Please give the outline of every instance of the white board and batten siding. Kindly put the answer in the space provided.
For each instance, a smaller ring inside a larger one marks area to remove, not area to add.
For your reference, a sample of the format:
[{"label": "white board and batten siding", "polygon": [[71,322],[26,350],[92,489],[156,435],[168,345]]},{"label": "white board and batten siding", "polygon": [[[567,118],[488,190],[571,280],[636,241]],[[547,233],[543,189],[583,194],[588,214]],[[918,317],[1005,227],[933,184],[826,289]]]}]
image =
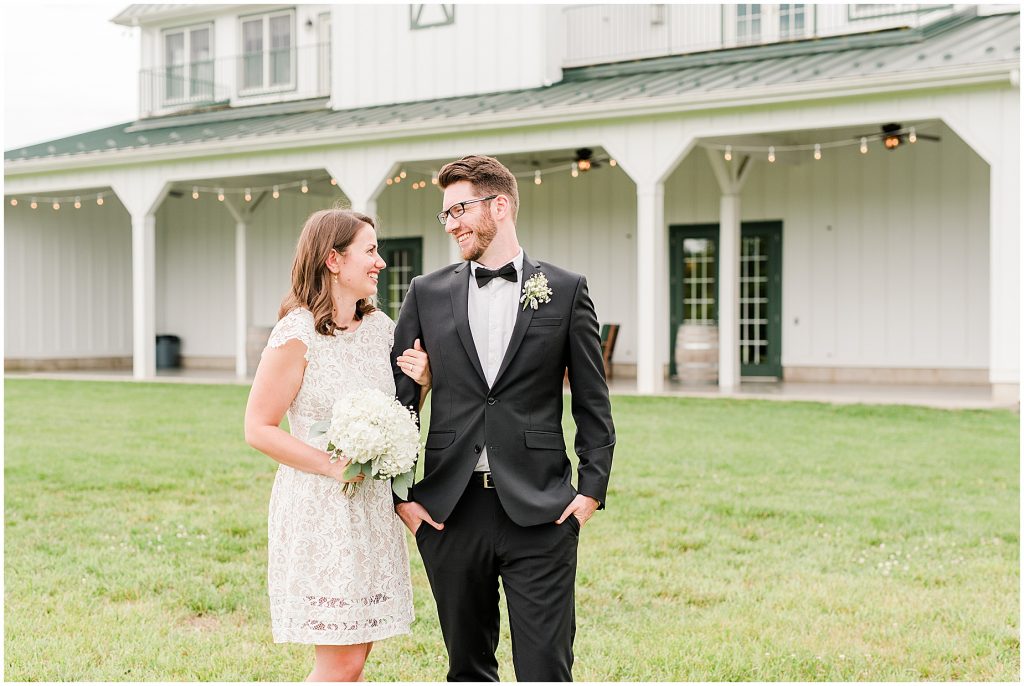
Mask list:
[{"label": "white board and batten siding", "polygon": [[4,203],[5,358],[31,360],[55,358],[103,358],[130,357],[132,353],[132,288],[130,219],[120,203],[109,200],[100,208],[92,197],[76,211],[71,203],[64,203],[57,212],[44,202],[35,211],[30,208],[28,198],[23,198],[16,208]]}]

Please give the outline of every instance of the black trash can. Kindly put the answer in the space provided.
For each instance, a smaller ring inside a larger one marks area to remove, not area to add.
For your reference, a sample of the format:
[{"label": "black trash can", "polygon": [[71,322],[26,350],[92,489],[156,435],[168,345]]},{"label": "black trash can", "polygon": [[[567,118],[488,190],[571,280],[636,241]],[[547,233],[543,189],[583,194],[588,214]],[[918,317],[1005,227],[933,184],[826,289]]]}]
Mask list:
[{"label": "black trash can", "polygon": [[167,369],[180,367],[180,349],[181,341],[180,337],[173,335],[156,335],[156,369]]}]

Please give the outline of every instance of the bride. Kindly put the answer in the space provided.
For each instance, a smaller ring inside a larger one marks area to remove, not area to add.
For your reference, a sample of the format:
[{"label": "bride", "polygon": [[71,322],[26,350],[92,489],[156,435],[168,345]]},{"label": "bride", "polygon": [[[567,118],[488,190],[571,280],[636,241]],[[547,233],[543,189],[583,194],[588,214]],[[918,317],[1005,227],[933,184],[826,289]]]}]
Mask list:
[{"label": "bride", "polygon": [[[270,498],[268,533],[268,578],[273,641],[315,645],[315,663],[307,681],[361,681],[363,668],[374,641],[408,632],[413,618],[413,603],[404,527],[394,511],[390,481],[367,480],[350,497],[340,493],[346,461],[329,462],[325,437],[307,438],[311,424],[331,417],[333,404],[339,396],[358,389],[374,388],[394,396],[395,387],[390,358],[395,324],[371,303],[384,262],[378,253],[374,220],[355,211],[331,209],[312,213],[301,232],[292,266],[291,289],[284,302],[255,376],[245,412],[245,435],[247,443],[280,463]],[[403,371],[421,385],[421,404],[431,384],[427,354],[409,350],[401,359]],[[287,410],[290,435],[278,427]]]}]

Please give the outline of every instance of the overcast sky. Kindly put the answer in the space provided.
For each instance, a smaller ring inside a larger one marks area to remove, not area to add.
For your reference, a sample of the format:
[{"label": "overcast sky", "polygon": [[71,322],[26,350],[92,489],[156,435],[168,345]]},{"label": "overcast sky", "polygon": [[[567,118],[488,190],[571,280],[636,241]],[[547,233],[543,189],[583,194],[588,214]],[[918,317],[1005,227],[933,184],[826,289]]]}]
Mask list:
[{"label": "overcast sky", "polygon": [[53,4],[22,1],[13,6],[5,2],[0,10],[0,23],[2,27],[4,118],[2,148],[7,150],[133,120],[138,110],[139,30],[115,25],[108,21],[130,3],[124,2],[111,3],[93,2]]}]

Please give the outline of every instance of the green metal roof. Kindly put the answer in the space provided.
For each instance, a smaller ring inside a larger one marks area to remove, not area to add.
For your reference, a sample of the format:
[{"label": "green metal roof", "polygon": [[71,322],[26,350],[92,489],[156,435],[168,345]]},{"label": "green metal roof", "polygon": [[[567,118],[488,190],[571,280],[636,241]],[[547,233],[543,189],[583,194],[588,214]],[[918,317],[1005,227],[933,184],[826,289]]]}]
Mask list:
[{"label": "green metal roof", "polygon": [[956,15],[928,26],[659,58],[565,70],[563,81],[547,87],[342,110],[328,110],[324,99],[215,110],[140,120],[34,145],[5,151],[5,161],[67,157],[100,151],[165,148],[192,143],[246,139],[322,131],[365,130],[370,134],[375,126],[432,121],[483,114],[522,114],[569,106],[582,107],[633,101],[641,104],[648,98],[735,91],[738,97],[749,88],[856,78],[868,83],[874,77],[896,73],[928,72],[940,68],[1019,61],[1019,12],[982,17]]}]

